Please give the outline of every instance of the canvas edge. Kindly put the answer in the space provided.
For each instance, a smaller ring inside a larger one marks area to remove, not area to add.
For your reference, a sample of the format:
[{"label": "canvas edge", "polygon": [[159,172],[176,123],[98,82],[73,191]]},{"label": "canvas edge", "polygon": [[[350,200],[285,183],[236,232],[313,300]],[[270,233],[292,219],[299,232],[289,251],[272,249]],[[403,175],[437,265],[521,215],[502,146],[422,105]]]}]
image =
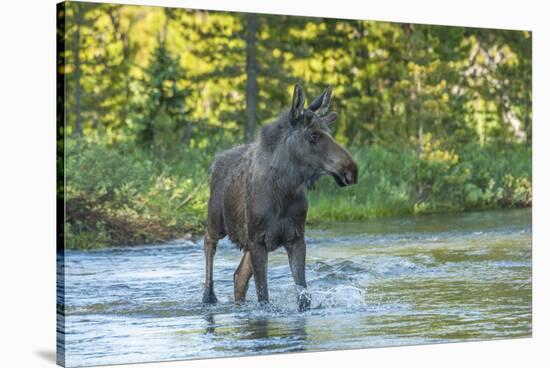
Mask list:
[{"label": "canvas edge", "polygon": [[65,263],[64,230],[65,213],[64,196],[64,180],[65,176],[64,167],[65,161],[64,132],[65,110],[64,112],[65,98],[65,77],[63,71],[65,63],[65,19],[66,2],[61,2],[56,4],[56,363],[61,366],[65,367],[65,289]]}]

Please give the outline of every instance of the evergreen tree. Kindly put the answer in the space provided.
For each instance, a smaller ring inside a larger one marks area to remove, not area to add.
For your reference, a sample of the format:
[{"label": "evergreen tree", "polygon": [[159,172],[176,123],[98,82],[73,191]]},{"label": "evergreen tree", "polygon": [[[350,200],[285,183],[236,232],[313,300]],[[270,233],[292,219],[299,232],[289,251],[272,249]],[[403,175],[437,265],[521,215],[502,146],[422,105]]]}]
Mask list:
[{"label": "evergreen tree", "polygon": [[160,42],[152,54],[149,66],[145,71],[145,76],[142,81],[135,102],[137,112],[135,122],[137,143],[149,148],[161,148],[182,142],[186,137],[185,130],[187,126],[185,100],[187,94],[186,90],[180,87],[177,82],[184,78],[178,59],[171,55],[164,42]]}]

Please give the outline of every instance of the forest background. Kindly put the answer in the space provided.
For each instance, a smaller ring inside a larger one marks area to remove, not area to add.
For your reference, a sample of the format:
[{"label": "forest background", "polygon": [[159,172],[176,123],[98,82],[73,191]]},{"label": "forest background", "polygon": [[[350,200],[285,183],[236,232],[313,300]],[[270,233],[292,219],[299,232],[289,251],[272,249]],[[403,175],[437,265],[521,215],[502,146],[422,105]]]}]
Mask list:
[{"label": "forest background", "polygon": [[341,114],[333,133],[337,140],[349,148],[359,165],[360,181],[356,186],[339,190],[327,177],[309,195],[308,223],[335,220],[362,220],[374,217],[530,206],[532,201],[531,32],[519,31],[241,13],[123,5],[66,2],[58,14],[58,72],[61,78],[59,141],[58,171],[65,173],[65,181],[58,184],[58,196],[65,199],[65,246],[80,249],[158,242],[202,231],[208,197],[208,168],[216,152],[253,139],[258,130],[288,106],[294,83],[302,83],[310,100],[329,84],[334,87],[333,109]]}]

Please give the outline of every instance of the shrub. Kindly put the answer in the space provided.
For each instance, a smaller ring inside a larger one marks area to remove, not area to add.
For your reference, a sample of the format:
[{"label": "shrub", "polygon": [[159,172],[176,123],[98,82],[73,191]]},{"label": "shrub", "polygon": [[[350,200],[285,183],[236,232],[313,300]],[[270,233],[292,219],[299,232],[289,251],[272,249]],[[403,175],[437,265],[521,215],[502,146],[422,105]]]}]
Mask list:
[{"label": "shrub", "polygon": [[[208,169],[214,153],[202,149],[182,147],[171,151],[160,159],[151,151],[122,146],[112,147],[70,140],[67,143],[65,192],[66,196],[66,247],[83,249],[120,244],[136,244],[160,242],[191,232],[201,232],[206,218],[208,194]],[[315,190],[310,191],[308,221],[312,223],[329,220],[359,220],[377,217],[447,211],[456,211],[530,206],[532,202],[531,175],[531,148],[521,145],[511,145],[506,147],[469,145],[453,150],[447,149],[442,143],[427,136],[423,151],[401,146],[374,146],[349,149],[359,165],[359,184],[345,188],[337,188],[330,177],[321,178]]]},{"label": "shrub", "polygon": [[65,242],[68,248],[95,248],[108,245],[148,243],[157,242],[180,236],[188,232],[200,229],[206,212],[207,190],[207,165],[197,158],[206,154],[183,150],[174,156],[173,161],[160,161],[151,154],[141,151],[128,150],[122,147],[115,148],[81,142],[68,141],[65,170],[66,220]]}]

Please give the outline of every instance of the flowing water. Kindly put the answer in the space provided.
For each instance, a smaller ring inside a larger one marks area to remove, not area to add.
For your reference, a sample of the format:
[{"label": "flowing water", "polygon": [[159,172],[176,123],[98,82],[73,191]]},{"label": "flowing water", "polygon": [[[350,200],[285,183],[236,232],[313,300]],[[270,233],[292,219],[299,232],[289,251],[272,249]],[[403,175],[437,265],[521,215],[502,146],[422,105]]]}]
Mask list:
[{"label": "flowing water", "polygon": [[234,306],[232,275],[240,259],[240,252],[226,240],[219,242],[214,268],[215,290],[219,300],[217,305],[205,306],[200,303],[204,273],[202,243],[182,240],[155,246],[120,247],[94,251],[69,251],[65,252],[66,366],[76,366],[327,350],[524,337],[531,337],[531,210],[509,210],[324,224],[306,230],[308,249],[306,275],[312,298],[312,310],[301,313],[297,311],[295,291],[284,249],[270,253],[268,279],[271,302],[266,307],[256,304],[254,284],[252,279],[246,304]]}]

